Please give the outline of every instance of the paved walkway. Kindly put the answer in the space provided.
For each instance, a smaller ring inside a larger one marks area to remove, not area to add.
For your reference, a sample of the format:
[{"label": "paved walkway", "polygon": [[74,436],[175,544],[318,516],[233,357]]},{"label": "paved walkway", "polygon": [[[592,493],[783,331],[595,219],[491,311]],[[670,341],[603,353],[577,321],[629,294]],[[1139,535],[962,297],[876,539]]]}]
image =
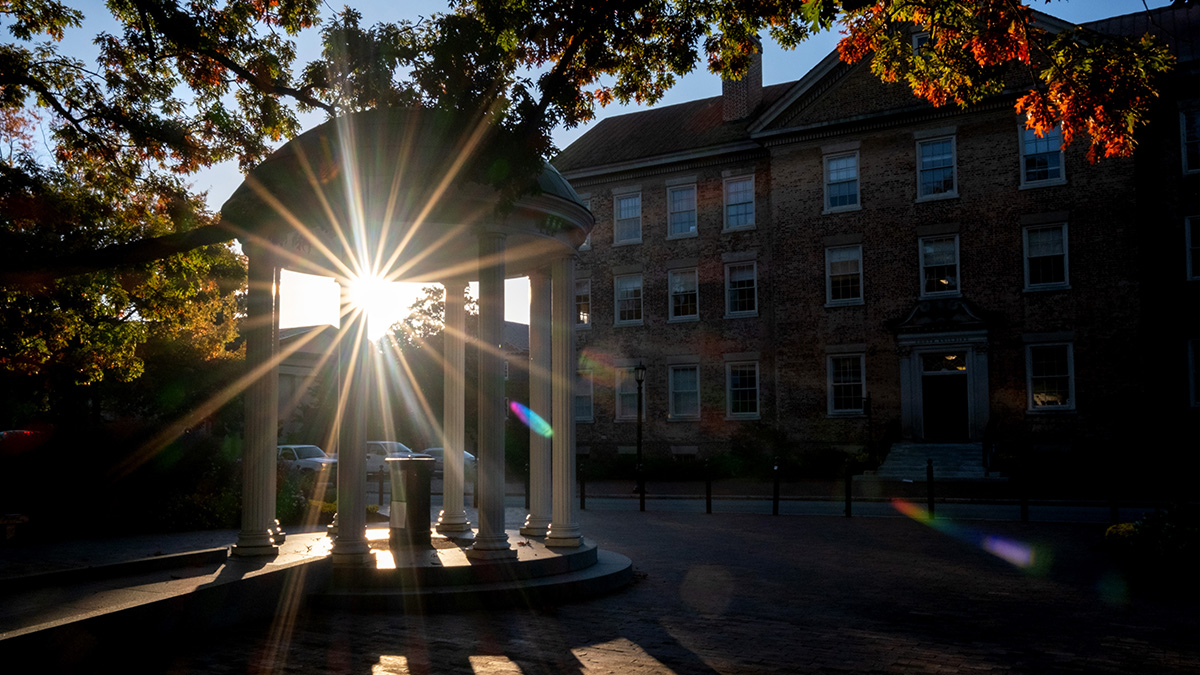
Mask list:
[{"label": "paved walkway", "polygon": [[[627,591],[577,604],[545,609],[416,616],[303,609],[285,601],[274,622],[235,631],[197,634],[191,642],[170,646],[140,645],[136,651],[91,644],[79,673],[110,663],[124,670],[181,673],[696,673],[1200,673],[1200,603],[1159,597],[1128,588],[1096,549],[1103,526],[1041,523],[955,523],[946,518],[932,526],[907,518],[776,517],[754,514],[692,514],[588,511],[580,515],[585,534],[601,546],[633,558],[638,579]],[[980,548],[981,544],[1023,564],[1032,550],[1032,563],[1022,568]],[[36,661],[7,672],[39,672]],[[520,508],[510,508],[509,519],[519,517]]]}]

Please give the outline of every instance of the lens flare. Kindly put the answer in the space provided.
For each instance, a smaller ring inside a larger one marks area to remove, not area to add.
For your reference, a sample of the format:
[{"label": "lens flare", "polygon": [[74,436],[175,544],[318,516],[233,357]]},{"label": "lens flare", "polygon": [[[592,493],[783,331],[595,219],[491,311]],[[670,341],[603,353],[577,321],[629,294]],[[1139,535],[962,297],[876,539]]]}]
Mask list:
[{"label": "lens flare", "polygon": [[1028,544],[980,532],[974,529],[958,524],[947,518],[935,518],[927,510],[916,504],[900,499],[892,500],[893,507],[902,514],[954,538],[982,549],[1022,569],[1031,570],[1038,561],[1034,548]]},{"label": "lens flare", "polygon": [[536,413],[527,407],[513,400],[510,404],[510,408],[515,415],[527,426],[535,433],[546,438],[550,438],[553,432],[551,425]]}]

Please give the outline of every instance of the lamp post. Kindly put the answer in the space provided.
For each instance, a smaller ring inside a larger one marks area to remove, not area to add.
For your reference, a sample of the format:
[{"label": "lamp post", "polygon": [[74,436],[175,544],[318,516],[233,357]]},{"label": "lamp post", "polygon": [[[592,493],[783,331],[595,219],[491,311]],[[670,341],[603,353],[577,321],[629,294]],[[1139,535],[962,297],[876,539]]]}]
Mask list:
[{"label": "lamp post", "polygon": [[637,416],[636,449],[637,475],[640,511],[645,512],[645,491],[642,448],[643,424],[643,384],[645,379],[646,369],[645,364],[640,362],[634,369],[634,373],[637,386]]}]

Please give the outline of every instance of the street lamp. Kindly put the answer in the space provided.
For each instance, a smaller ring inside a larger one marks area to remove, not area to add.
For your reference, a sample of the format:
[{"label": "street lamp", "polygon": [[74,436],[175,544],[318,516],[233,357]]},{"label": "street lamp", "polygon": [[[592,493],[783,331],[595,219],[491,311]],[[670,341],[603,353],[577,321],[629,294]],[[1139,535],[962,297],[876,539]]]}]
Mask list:
[{"label": "street lamp", "polygon": [[637,417],[636,450],[637,475],[640,511],[645,512],[645,491],[642,448],[643,424],[643,385],[645,378],[646,366],[640,362],[634,369],[634,374],[637,385]]}]

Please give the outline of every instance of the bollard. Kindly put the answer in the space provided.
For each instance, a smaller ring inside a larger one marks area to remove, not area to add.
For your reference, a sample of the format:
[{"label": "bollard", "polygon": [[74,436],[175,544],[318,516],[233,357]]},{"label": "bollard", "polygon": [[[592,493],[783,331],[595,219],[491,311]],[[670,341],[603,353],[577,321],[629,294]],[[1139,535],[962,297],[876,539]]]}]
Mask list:
[{"label": "bollard", "polygon": [[579,488],[580,510],[586,510],[586,480],[581,470],[579,473]]},{"label": "bollard", "polygon": [[382,506],[384,503],[383,489],[386,473],[382,471],[376,474],[378,485],[378,505]]},{"label": "bollard", "polygon": [[934,475],[932,458],[927,459],[927,503],[929,516],[934,517],[935,511]]},{"label": "bollard", "polygon": [[525,464],[524,479],[524,507],[528,513],[530,506],[530,495],[531,485],[530,466],[528,462]]},{"label": "bollard", "polygon": [[777,516],[779,515],[780,486],[780,480],[779,467],[777,461],[776,462],[773,469],[774,473],[773,486],[773,498],[772,515]]},{"label": "bollard", "polygon": [[705,478],[706,488],[705,492],[706,506],[706,514],[712,514],[712,478],[710,469],[706,460],[705,467]]},{"label": "bollard", "polygon": [[852,517],[852,471],[848,464],[845,471],[844,481],[845,497],[845,505],[844,514],[847,518]]}]

